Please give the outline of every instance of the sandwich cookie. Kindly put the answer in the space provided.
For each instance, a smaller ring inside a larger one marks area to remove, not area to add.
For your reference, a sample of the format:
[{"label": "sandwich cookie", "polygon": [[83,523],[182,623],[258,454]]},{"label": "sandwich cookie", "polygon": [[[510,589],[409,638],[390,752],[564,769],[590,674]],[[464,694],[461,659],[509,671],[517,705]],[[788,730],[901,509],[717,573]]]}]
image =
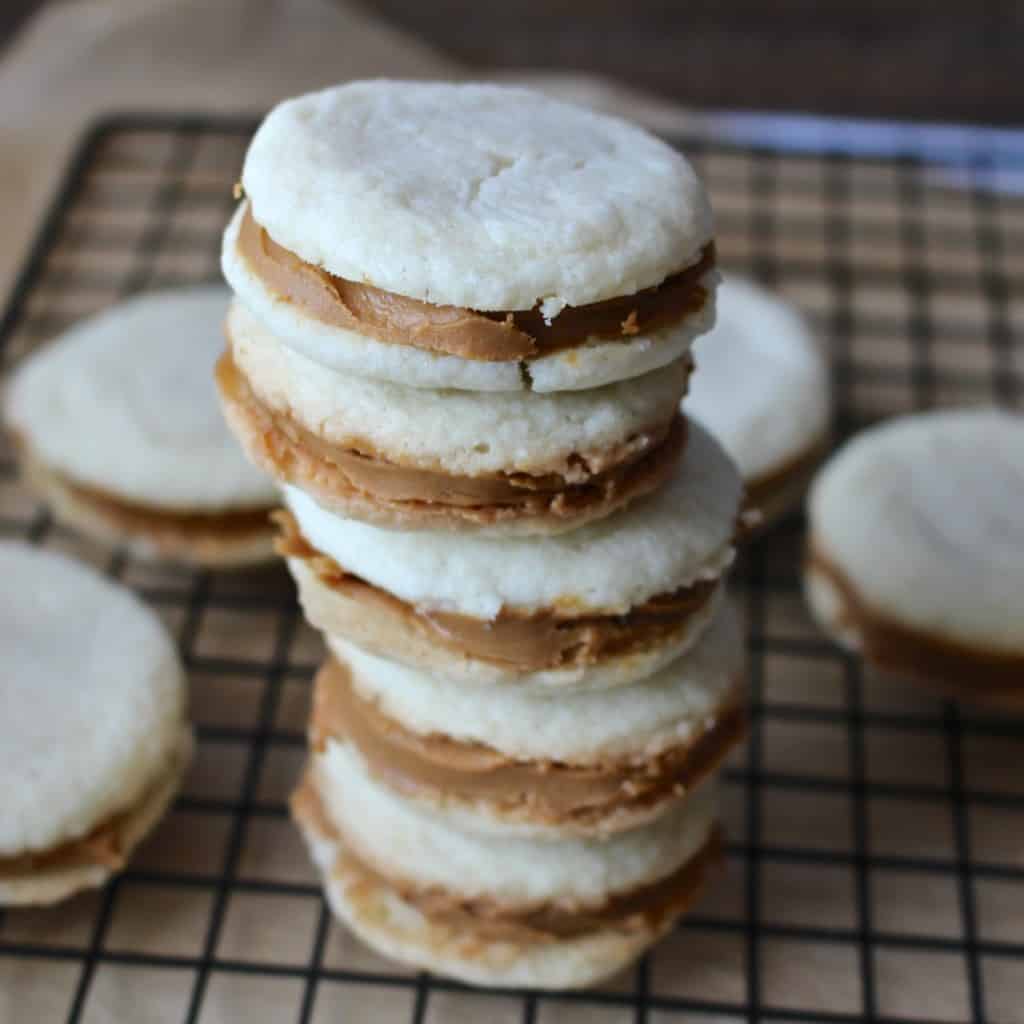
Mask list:
[{"label": "sandwich cookie", "polygon": [[4,663],[4,684],[0,689],[0,771],[5,781],[0,802],[0,905],[51,904],[81,889],[99,886],[123,866],[131,851],[163,815],[179,787],[191,755],[192,734],[185,718],[185,682],[175,648],[157,617],[127,590],[68,558],[12,541],[0,544],[0,569],[5,583],[0,592],[0,649]]},{"label": "sandwich cookie", "polygon": [[104,542],[122,543],[137,556],[167,558],[210,567],[243,565],[268,559],[273,553],[273,532],[267,515],[277,501],[272,481],[247,462],[225,425],[210,376],[223,344],[222,326],[229,295],[223,287],[203,286],[138,296],[82,322],[32,356],[15,372],[7,393],[6,417],[22,452],[24,473],[51,505],[57,518]]},{"label": "sandwich cookie", "polygon": [[747,489],[747,506],[764,524],[776,521],[800,500],[818,462],[828,448],[830,412],[828,369],[824,354],[801,314],[790,304],[748,280],[729,275],[719,288],[715,329],[696,343],[694,353],[698,369],[682,408],[709,428],[737,463]]},{"label": "sandwich cookie", "polygon": [[254,463],[278,479],[307,491],[325,511],[379,525],[403,529],[473,530],[498,535],[562,532],[605,516],[664,483],[673,473],[685,443],[686,427],[678,408],[691,369],[686,358],[640,377],[591,390],[545,394],[417,389],[327,369],[278,341],[242,306],[235,302],[228,317],[229,348],[218,365],[217,378],[226,417]]},{"label": "sandwich cookie", "polygon": [[337,762],[329,752],[339,745],[380,783],[424,806],[462,830],[558,839],[574,835],[606,835],[638,827],[665,813],[714,772],[744,731],[742,639],[733,609],[725,605],[692,651],[643,681],[615,689],[549,697],[526,694],[519,688],[469,688],[372,655],[336,637],[331,640],[332,657],[317,676],[310,729],[312,750],[324,756],[325,772]]},{"label": "sandwich cookie", "polygon": [[603,688],[634,682],[668,664],[693,643],[711,619],[722,575],[734,559],[733,539],[742,490],[736,467],[710,435],[695,423],[690,425],[688,445],[671,481],[612,518],[549,537],[483,537],[446,532],[389,530],[332,515],[295,487],[283,488],[288,512],[281,517],[282,535],[279,550],[287,557],[308,621],[329,635],[334,633],[374,653],[462,683],[514,682],[530,688]]},{"label": "sandwich cookie", "polygon": [[604,839],[565,839],[555,842],[459,831],[374,780],[345,746],[337,745],[313,757],[308,775],[292,801],[292,810],[322,874],[326,896],[335,914],[363,941],[384,955],[471,983],[555,988],[582,987],[614,973],[652,944],[689,907],[720,854],[715,790],[710,782],[649,825]]},{"label": "sandwich cookie", "polygon": [[810,534],[804,587],[811,610],[824,629],[877,667],[930,684],[954,696],[1024,707],[1024,492],[1024,417],[993,409],[935,412],[902,417],[862,432],[827,463],[813,484],[809,500]]},{"label": "sandwich cookie", "polygon": [[249,147],[241,177],[245,197],[224,235],[222,267],[237,296],[286,344],[328,368],[424,388],[555,391],[590,388],[646,373],[680,358],[714,319],[715,262],[710,207],[703,187],[683,155],[634,125],[522,90],[488,85],[377,81],[355,82],[283,102],[268,114]]}]

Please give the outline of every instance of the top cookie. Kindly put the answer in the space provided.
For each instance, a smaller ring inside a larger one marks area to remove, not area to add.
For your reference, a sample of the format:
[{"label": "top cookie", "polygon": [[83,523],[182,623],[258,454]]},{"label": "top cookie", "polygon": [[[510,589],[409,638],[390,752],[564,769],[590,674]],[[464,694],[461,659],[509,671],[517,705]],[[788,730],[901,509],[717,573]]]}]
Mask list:
[{"label": "top cookie", "polygon": [[242,181],[256,220],[280,246],[334,275],[428,303],[488,311],[540,309],[550,319],[567,306],[586,305],[651,287],[698,261],[713,232],[709,204],[692,167],[678,152],[633,125],[521,90],[495,86],[381,81],[357,82],[285,101],[268,114],[247,152]]}]

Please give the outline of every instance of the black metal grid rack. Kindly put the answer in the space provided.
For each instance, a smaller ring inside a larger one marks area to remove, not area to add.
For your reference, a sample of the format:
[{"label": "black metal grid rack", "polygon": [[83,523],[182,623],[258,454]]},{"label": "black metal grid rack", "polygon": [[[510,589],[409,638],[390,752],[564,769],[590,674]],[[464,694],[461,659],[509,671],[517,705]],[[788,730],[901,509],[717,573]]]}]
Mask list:
[{"label": "black metal grid rack", "polygon": [[[132,585],[157,608],[177,637],[189,671],[201,748],[185,794],[120,879],[57,909],[0,914],[0,1019],[13,1022],[428,1021],[831,1021],[1024,1021],[1024,723],[953,706],[876,678],[815,633],[798,592],[803,523],[797,515],[747,550],[735,587],[747,611],[753,717],[751,740],[730,762],[725,788],[728,868],[689,918],[634,970],[593,992],[554,994],[477,991],[400,968],[364,950],[330,919],[303,849],[286,817],[285,798],[302,762],[308,683],[320,652],[281,569],[217,575],[154,567],[103,550],[59,528],[21,487],[10,446],[0,449],[0,534],[70,551]],[[713,192],[722,262],[770,283],[803,307],[832,347],[838,435],[883,415],[939,404],[1021,400],[1024,345],[1012,339],[1024,326],[1024,199],[984,188],[1001,155],[984,145],[955,153],[956,170],[909,142],[890,158],[857,159],[841,152],[785,152],[696,140],[686,145]],[[219,237],[252,123],[148,116],[107,119],[84,140],[1,324],[5,366],[73,321],[137,290],[217,278]]]}]

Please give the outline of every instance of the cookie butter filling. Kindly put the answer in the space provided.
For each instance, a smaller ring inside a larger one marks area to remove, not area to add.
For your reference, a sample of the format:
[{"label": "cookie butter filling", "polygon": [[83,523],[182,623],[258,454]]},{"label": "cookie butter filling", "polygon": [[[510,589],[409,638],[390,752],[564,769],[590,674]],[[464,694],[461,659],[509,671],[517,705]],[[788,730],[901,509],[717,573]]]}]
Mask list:
[{"label": "cookie butter filling", "polygon": [[459,653],[495,664],[525,671],[591,664],[602,660],[645,650],[680,634],[691,619],[703,610],[718,586],[718,579],[702,579],[672,593],[655,596],[622,615],[566,615],[554,610],[528,614],[505,609],[493,621],[419,608],[349,572],[305,541],[291,512],[283,511],[273,514],[281,530],[277,549],[284,557],[301,559],[325,586],[391,620],[399,620],[408,628],[421,633],[431,641]]},{"label": "cookie butter filling", "polygon": [[235,510],[208,513],[175,511],[154,509],[128,503],[101,491],[70,483],[62,478],[62,484],[70,489],[76,497],[103,513],[104,517],[127,532],[137,532],[155,535],[163,531],[198,540],[208,538],[213,539],[236,540],[246,536],[267,532],[270,521],[270,508]]},{"label": "cookie butter filling", "polygon": [[[425,886],[382,875],[346,848],[340,851],[330,872],[345,888],[345,895],[358,907],[363,901],[370,912],[373,888],[388,889],[422,913],[431,924],[470,937],[486,940],[528,943],[569,939],[600,931],[647,932],[658,931],[690,906],[710,871],[721,859],[722,844],[720,831],[716,825],[698,852],[672,873],[649,884],[609,895],[601,904],[573,906],[569,901],[551,901],[524,906],[509,905],[486,897],[466,897],[437,886]],[[312,778],[307,774],[291,799],[292,813],[302,826],[327,839],[344,844],[344,838],[327,815]]]},{"label": "cookie butter filling", "polygon": [[353,493],[383,504],[399,506],[445,506],[480,514],[473,518],[502,518],[501,514],[490,515],[488,510],[497,509],[524,515],[570,516],[595,505],[614,504],[653,490],[671,474],[685,446],[686,420],[678,414],[668,423],[639,434],[608,451],[591,457],[569,456],[564,473],[531,474],[519,472],[464,476],[397,464],[366,450],[329,443],[299,425],[293,418],[262,403],[227,351],[218,362],[216,373],[221,396],[235,418],[243,424],[250,452],[263,467],[279,478],[301,486],[315,484],[319,490],[343,499]]},{"label": "cookie butter filling", "polygon": [[89,866],[100,866],[117,871],[125,865],[125,852],[123,838],[123,827],[128,814],[105,822],[81,838],[64,843],[48,850],[11,857],[0,857],[0,880],[26,876],[42,871],[57,871]]},{"label": "cookie butter filling", "polygon": [[132,834],[134,820],[159,794],[166,783],[161,777],[146,789],[135,804],[107,818],[85,835],[56,845],[48,849],[11,856],[0,856],[0,881],[26,877],[39,872],[69,871],[77,868],[98,866],[114,871],[122,869],[133,842]]},{"label": "cookie butter filling", "polygon": [[317,675],[310,729],[312,749],[322,751],[329,739],[352,742],[372,774],[405,794],[484,801],[506,811],[525,810],[530,820],[560,823],[594,824],[621,811],[637,811],[682,795],[714,771],[731,746],[742,736],[746,721],[738,695],[700,725],[693,740],[648,757],[611,759],[587,764],[515,759],[481,743],[460,741],[437,733],[423,735],[410,731],[382,712],[377,704],[358,695],[347,666],[331,658]]},{"label": "cookie butter filling", "polygon": [[58,486],[69,493],[74,499],[100,515],[108,524],[127,534],[142,534],[155,538],[162,536],[193,541],[237,541],[247,537],[266,533],[270,527],[270,507],[216,512],[182,512],[146,507],[128,502],[100,490],[76,483],[59,474],[54,474]]},{"label": "cookie butter filling", "polygon": [[235,541],[269,532],[271,507],[228,509],[208,512],[182,511],[138,504],[94,487],[76,481],[44,464],[23,437],[14,434],[15,444],[21,454],[24,474],[45,494],[52,488],[69,496],[77,503],[91,511],[113,528],[130,535],[143,534],[149,537],[200,542],[207,541]]},{"label": "cookie butter filling", "polygon": [[841,611],[837,626],[851,628],[858,634],[864,658],[892,672],[905,673],[953,692],[1005,703],[1024,704],[1024,654],[979,649],[926,630],[896,622],[864,600],[846,574],[812,542],[807,553],[808,568],[828,580],[841,599]]},{"label": "cookie butter filling", "polygon": [[548,323],[537,306],[529,310],[483,312],[452,306],[434,305],[336,276],[306,262],[274,241],[253,217],[251,205],[245,206],[236,243],[238,256],[272,294],[303,309],[320,322],[379,340],[476,361],[500,362],[527,360],[576,346],[593,339],[629,341],[633,336],[671,326],[704,308],[709,292],[703,280],[715,266],[715,249],[711,241],[702,248],[698,262],[666,278],[659,285],[628,295],[578,307],[567,307]]}]

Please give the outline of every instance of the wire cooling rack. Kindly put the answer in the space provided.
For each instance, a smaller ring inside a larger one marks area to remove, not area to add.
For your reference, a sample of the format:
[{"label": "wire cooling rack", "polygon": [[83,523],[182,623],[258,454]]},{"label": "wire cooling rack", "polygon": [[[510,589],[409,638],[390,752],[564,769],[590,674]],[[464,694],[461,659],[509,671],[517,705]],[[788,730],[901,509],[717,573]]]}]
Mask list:
[{"label": "wire cooling rack", "polygon": [[[1024,723],[958,708],[874,677],[816,633],[801,604],[798,571],[804,526],[798,515],[749,548],[735,587],[747,612],[753,711],[750,743],[731,760],[725,785],[728,867],[686,921],[634,969],[594,992],[557,994],[478,991],[397,967],[365,950],[332,921],[284,803],[303,759],[309,681],[321,652],[318,639],[302,621],[283,569],[224,575],[155,568],[97,547],[58,527],[18,483],[13,452],[0,450],[0,530],[96,563],[143,594],[177,636],[188,671],[201,744],[184,795],[124,874],[105,889],[50,910],[10,911],[0,916],[0,1021],[7,1022],[151,1022],[504,1021],[612,1024],[621,1021],[1024,1021]],[[982,144],[933,157],[910,142],[889,160],[695,142],[686,145],[714,194],[721,262],[764,280],[803,307],[831,347],[839,436],[878,417],[931,405],[1021,400],[1024,348],[1012,338],[1024,325],[1024,199],[985,191],[1000,158]],[[138,290],[218,278],[217,246],[252,123],[121,116],[98,125],[82,144],[2,322],[5,367],[80,317]]]}]

